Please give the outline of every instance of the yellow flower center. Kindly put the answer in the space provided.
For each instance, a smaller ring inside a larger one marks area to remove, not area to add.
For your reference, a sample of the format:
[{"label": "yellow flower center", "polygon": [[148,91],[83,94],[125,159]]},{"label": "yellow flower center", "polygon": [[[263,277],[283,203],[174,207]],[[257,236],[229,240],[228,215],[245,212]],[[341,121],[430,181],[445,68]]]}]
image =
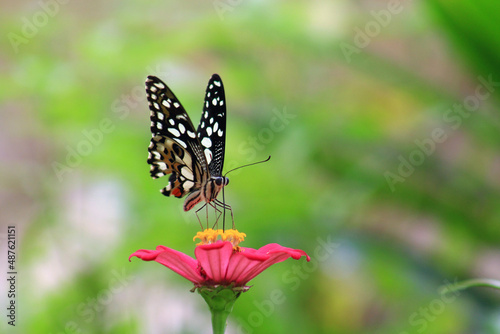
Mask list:
[{"label": "yellow flower center", "polygon": [[214,229],[206,229],[203,231],[197,232],[196,236],[192,240],[201,239],[201,242],[197,243],[196,246],[214,243],[219,240],[231,242],[234,249],[239,249],[239,243],[243,241],[247,234],[239,232],[236,230],[231,229],[223,231],[222,229],[212,230]]}]

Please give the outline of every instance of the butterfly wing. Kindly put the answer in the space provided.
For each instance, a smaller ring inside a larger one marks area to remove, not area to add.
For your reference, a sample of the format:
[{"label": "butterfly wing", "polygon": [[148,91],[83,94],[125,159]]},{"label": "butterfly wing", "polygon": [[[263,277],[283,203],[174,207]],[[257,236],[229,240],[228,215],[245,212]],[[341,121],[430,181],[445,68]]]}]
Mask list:
[{"label": "butterfly wing", "polygon": [[221,176],[224,162],[225,144],[226,120],[226,105],[224,87],[221,79],[218,74],[213,74],[207,86],[201,119],[197,131],[199,140],[203,148],[211,176]]},{"label": "butterfly wing", "polygon": [[152,178],[158,178],[171,173],[168,185],[160,191],[165,195],[170,196],[181,197],[200,188],[203,179],[203,175],[208,173],[208,165],[192,123],[187,113],[173,93],[158,77],[148,76],[146,83],[147,98],[149,102],[152,138],[148,149],[149,155],[147,162],[151,165],[150,172]]}]

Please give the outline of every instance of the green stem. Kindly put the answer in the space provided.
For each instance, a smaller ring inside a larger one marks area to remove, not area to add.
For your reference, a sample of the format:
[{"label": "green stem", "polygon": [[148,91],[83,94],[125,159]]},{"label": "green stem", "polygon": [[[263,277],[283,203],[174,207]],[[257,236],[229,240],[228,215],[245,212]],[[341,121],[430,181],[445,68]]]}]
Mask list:
[{"label": "green stem", "polygon": [[221,286],[216,287],[202,287],[198,288],[198,292],[206,301],[210,309],[212,316],[212,322],[213,334],[224,334],[227,326],[227,319],[233,308],[235,302],[242,292],[246,291],[249,288],[237,288]]},{"label": "green stem", "polygon": [[212,324],[213,334],[224,334],[227,326],[227,319],[232,310],[232,309],[228,311],[222,310],[216,310],[212,309],[211,311],[212,315]]}]

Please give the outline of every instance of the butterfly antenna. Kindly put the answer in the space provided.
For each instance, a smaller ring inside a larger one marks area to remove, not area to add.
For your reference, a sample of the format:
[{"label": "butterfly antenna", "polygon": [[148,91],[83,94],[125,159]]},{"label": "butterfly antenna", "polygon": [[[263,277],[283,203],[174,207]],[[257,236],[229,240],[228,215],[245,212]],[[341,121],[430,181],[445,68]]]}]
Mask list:
[{"label": "butterfly antenna", "polygon": [[244,165],[237,167],[229,171],[224,174],[224,177],[229,173],[235,170],[245,167],[266,162],[270,160],[271,156],[270,155],[267,159],[260,161]]},{"label": "butterfly antenna", "polygon": [[222,189],[223,205],[223,232],[225,231],[225,215],[226,209],[224,208],[225,204],[225,199],[224,186]]},{"label": "butterfly antenna", "polygon": [[[270,155],[267,159],[260,161],[244,165],[232,169],[224,174],[224,177],[229,173],[240,168],[249,166],[257,164],[266,162],[270,160],[271,156]],[[222,189],[222,194],[223,202],[222,200],[223,216],[223,231],[225,231],[225,214],[226,210],[225,197],[224,186]],[[234,217],[233,219],[233,230],[234,228]],[[232,217],[233,217],[231,208],[229,207],[230,208]]]}]

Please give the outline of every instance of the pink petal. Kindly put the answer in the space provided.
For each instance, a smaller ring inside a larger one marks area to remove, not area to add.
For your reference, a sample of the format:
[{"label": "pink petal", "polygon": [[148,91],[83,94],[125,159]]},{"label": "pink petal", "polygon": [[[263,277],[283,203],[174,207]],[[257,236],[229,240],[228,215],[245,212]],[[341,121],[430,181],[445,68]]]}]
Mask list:
[{"label": "pink petal", "polygon": [[233,248],[231,242],[225,242],[220,241],[210,244],[197,246],[195,250],[195,255],[204,271],[207,276],[216,283],[225,283],[226,273],[229,261],[233,252]]},{"label": "pink petal", "polygon": [[234,254],[231,258],[228,268],[226,278],[230,282],[235,282],[237,286],[245,285],[249,280],[246,279],[247,274],[250,270],[251,272],[265,260],[253,259],[242,255],[242,251]]},{"label": "pink petal", "polygon": [[308,262],[311,258],[303,251],[285,247],[278,244],[269,244],[257,250],[242,247],[242,251],[233,255],[229,264],[227,278],[237,283],[237,285],[244,285],[256,276],[273,264],[281,262],[291,257],[294,259],[298,259],[302,256],[306,256]]},{"label": "pink petal", "polygon": [[133,255],[145,261],[151,261],[153,260],[167,267],[187,279],[196,284],[202,284],[205,280],[200,274],[197,261],[191,257],[183,253],[164,246],[159,246],[154,250],[148,250],[142,249],[135,252],[129,257],[129,262]]}]

